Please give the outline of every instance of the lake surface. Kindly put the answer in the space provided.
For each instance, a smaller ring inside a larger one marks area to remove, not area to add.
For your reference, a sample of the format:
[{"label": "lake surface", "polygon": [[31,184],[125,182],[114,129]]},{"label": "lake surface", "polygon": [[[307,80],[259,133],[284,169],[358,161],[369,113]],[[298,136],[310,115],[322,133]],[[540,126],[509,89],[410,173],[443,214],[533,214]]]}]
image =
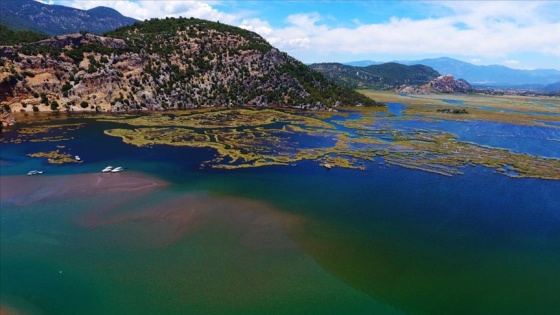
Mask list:
[{"label": "lake surface", "polygon": [[[86,122],[85,126],[69,133],[72,140],[57,142],[2,143],[0,154],[2,189],[0,220],[0,302],[25,314],[201,314],[215,313],[320,314],[356,313],[388,314],[560,314],[560,181],[508,177],[482,166],[466,167],[461,175],[449,177],[385,164],[382,158],[366,163],[364,171],[340,168],[324,169],[315,161],[301,161],[292,165],[228,170],[200,168],[200,164],[214,156],[214,149],[167,146],[135,147],[102,132],[119,124],[78,118],[68,122]],[[403,105],[397,104],[388,109],[392,117],[381,117],[377,123],[403,130],[439,130],[456,134],[460,140],[536,155],[560,158],[558,129],[485,122],[401,120]],[[83,158],[82,164],[48,165],[44,159],[30,158],[26,154],[51,150],[57,145],[65,145],[64,149]],[[100,176],[122,176],[123,182],[130,175],[164,183],[154,188],[103,190],[103,183],[118,179]],[[99,174],[106,165],[127,167],[122,174]],[[24,176],[31,169],[43,169],[44,175]],[[332,120],[349,119],[368,114],[362,113]],[[101,186],[87,182],[101,179]],[[7,185],[20,187],[8,192]]]}]

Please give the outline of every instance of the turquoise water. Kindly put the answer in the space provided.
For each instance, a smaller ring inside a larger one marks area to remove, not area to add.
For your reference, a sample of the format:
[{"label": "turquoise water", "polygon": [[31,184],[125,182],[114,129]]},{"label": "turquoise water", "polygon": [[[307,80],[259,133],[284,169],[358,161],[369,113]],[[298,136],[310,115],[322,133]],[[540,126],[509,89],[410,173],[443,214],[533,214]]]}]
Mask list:
[{"label": "turquoise water", "polygon": [[[98,173],[106,165],[120,165],[169,182],[170,186],[146,192],[113,192],[98,194],[81,192],[60,196],[47,185],[27,196],[0,200],[0,302],[31,314],[104,314],[267,313],[288,314],[363,313],[386,314],[552,314],[560,312],[560,196],[560,182],[535,179],[513,179],[483,167],[468,167],[461,176],[448,177],[386,165],[381,159],[366,164],[366,171],[320,168],[317,162],[304,161],[295,165],[233,170],[199,169],[200,163],[213,157],[213,150],[160,146],[141,148],[123,144],[119,138],[105,136],[102,131],[116,124],[89,122],[87,126],[72,132],[74,139],[63,143],[70,151],[81,156],[84,164],[47,165],[40,159],[27,158],[24,154],[53,150],[53,142],[2,144],[0,171],[4,181],[33,169],[45,170],[42,180],[58,183],[76,174]],[[554,128],[514,126],[490,123],[431,122],[386,120],[398,128],[417,128],[449,131],[466,140],[482,144],[516,148],[522,152],[559,157],[560,146],[541,147],[540,140],[558,136]],[[390,113],[400,115],[403,107],[391,108]],[[40,195],[51,197],[33,202]]]},{"label": "turquoise water", "polygon": [[459,105],[463,105],[464,103],[464,101],[458,100],[443,99],[439,99],[442,101],[449,104]]}]

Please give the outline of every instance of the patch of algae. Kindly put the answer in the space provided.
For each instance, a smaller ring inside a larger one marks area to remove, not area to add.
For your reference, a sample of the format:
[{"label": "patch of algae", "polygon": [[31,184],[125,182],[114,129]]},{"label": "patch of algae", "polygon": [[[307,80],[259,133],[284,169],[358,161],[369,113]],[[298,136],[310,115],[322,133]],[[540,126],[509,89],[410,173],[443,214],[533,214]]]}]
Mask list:
[{"label": "patch of algae", "polygon": [[[231,110],[222,110],[206,112],[183,112],[177,111],[172,115],[159,114],[146,116],[142,116],[130,119],[124,121],[120,121],[132,126],[160,127],[162,126],[173,127],[208,128],[226,128],[249,127],[268,125],[275,123],[288,123],[296,125],[303,125],[310,127],[333,129],[334,126],[319,119],[270,109],[255,110],[245,109],[233,109]],[[109,117],[100,121],[115,121]]]},{"label": "patch of algae", "polygon": [[17,136],[8,140],[4,139],[3,143],[4,142],[16,143],[17,144],[25,142],[54,142],[71,140],[71,138],[67,136],[68,133],[77,130],[85,125],[82,123],[77,123],[75,124],[60,124],[44,125],[23,127],[18,129]]},{"label": "patch of algae", "polygon": [[[209,129],[199,133],[191,129],[181,128],[150,128],[126,129],[113,129],[104,131],[108,135],[121,137],[125,143],[140,146],[149,146],[158,144],[193,147],[202,147],[211,148],[217,150],[216,159],[204,162],[202,166],[209,166],[215,168],[223,168],[228,169],[254,167],[269,165],[286,165],[304,159],[309,159],[310,154],[305,154],[304,150],[299,149],[297,142],[289,141],[288,135],[298,133],[305,130],[296,126],[284,126],[283,128],[271,130],[260,128],[238,130],[234,129]],[[326,136],[320,131],[310,130],[308,134],[318,136]]]},{"label": "patch of algae", "polygon": [[74,159],[72,155],[67,153],[63,153],[58,150],[54,151],[44,152],[32,153],[34,154],[28,154],[29,157],[40,158],[47,158],[48,163],[51,164],[78,163],[82,163],[82,161],[77,161],[79,160]]},{"label": "patch of algae", "polygon": [[[215,158],[203,163],[202,167],[230,169],[276,165],[289,165],[302,160],[311,160],[339,167],[365,170],[365,163],[380,155],[389,164],[450,176],[461,173],[461,169],[467,166],[481,165],[496,169],[500,173],[513,177],[529,177],[560,180],[560,160],[532,156],[458,141],[456,137],[449,133],[421,129],[412,131],[392,129],[389,124],[374,124],[380,117],[363,116],[362,118],[337,122],[348,130],[344,131],[335,129],[332,125],[314,118],[271,110],[227,110],[181,115],[159,115],[121,120],[120,123],[140,127],[135,129],[113,129],[104,131],[107,135],[119,137],[126,143],[138,146],[167,145],[211,148],[217,151]],[[297,142],[302,137],[316,141],[305,141],[305,145]],[[270,124],[281,123],[277,126]]]},{"label": "patch of algae", "polygon": [[21,128],[19,129],[19,133],[23,135],[35,135],[41,133],[47,133],[56,130],[58,130],[73,131],[78,129],[84,125],[84,123],[77,123],[73,124],[62,124],[48,125],[44,125],[28,127]]}]

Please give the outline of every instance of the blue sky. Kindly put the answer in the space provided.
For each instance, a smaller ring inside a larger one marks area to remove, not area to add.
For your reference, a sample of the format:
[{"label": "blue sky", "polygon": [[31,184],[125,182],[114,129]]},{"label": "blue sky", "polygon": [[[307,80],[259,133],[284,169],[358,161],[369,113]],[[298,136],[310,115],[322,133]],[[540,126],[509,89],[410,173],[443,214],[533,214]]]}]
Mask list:
[{"label": "blue sky", "polygon": [[560,1],[300,1],[252,1],[248,0],[206,1],[190,1],[94,0],[43,0],[44,3],[59,4],[84,9],[100,6],[112,7],[125,15],[142,20],[156,17],[177,16],[203,18],[242,27],[257,32],[273,45],[306,63],[323,62],[344,62],[362,60],[386,61],[403,60],[413,60],[446,56],[481,65],[497,64],[520,69],[551,68],[560,70]]}]

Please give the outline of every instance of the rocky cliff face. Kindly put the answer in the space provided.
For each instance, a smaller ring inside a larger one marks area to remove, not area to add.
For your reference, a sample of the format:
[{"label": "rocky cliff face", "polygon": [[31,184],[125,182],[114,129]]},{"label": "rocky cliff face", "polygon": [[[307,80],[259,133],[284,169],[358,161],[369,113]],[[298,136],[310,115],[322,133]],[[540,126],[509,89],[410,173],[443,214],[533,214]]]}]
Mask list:
[{"label": "rocky cliff face", "polygon": [[79,48],[88,47],[102,47],[110,49],[126,49],[127,45],[121,39],[113,39],[90,34],[71,34],[37,42],[29,46],[19,47],[0,47],[0,105],[9,106],[11,110],[34,111],[43,111],[67,109],[72,110],[111,110],[111,103],[109,96],[115,91],[124,91],[128,89],[121,79],[122,72],[140,66],[139,62],[134,63],[134,55],[130,55],[130,61],[117,65],[118,57],[113,54],[102,56],[98,53],[92,51],[83,53],[84,59],[78,60],[75,53]]},{"label": "rocky cliff face", "polygon": [[204,107],[209,106],[293,106],[319,109],[340,105],[376,105],[375,102],[348,88],[341,87],[305,66],[300,62],[270,46],[257,34],[217,23],[194,19],[165,19],[139,23],[104,36],[82,33],[59,36],[31,44],[12,47],[0,47],[0,103],[18,111],[79,110],[115,111],[131,110]]},{"label": "rocky cliff face", "polygon": [[469,92],[472,88],[469,83],[464,80],[460,79],[456,81],[452,75],[443,75],[429,82],[428,84],[421,86],[421,88],[436,92],[443,93],[464,93]]},{"label": "rocky cliff face", "polygon": [[471,85],[466,81],[461,79],[455,80],[453,76],[448,74],[440,76],[432,80],[428,83],[418,87],[408,86],[405,85],[398,88],[397,93],[418,94],[441,93],[468,93],[473,91]]}]

